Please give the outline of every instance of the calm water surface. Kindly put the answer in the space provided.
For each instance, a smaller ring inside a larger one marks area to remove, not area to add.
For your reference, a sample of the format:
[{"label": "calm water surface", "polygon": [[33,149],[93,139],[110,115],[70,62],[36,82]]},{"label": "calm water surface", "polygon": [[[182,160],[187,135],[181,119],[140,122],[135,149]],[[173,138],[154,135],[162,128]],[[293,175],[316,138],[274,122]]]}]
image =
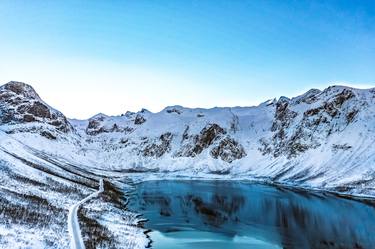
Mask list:
[{"label": "calm water surface", "polygon": [[287,249],[330,248],[364,248],[375,249],[375,208],[374,204],[340,198],[333,195],[295,191],[269,186],[241,182],[223,181],[151,181],[138,184],[129,204],[130,209],[142,213],[149,221],[144,225],[152,231],[148,234],[152,240],[152,247],[159,249],[246,249],[264,249],[283,248]]}]

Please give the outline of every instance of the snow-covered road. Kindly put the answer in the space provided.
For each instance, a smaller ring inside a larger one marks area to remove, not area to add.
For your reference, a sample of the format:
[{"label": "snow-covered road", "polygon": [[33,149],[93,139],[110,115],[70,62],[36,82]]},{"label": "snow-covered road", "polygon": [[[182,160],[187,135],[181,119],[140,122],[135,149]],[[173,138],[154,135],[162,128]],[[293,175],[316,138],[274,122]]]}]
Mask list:
[{"label": "snow-covered road", "polygon": [[104,179],[100,179],[100,181],[99,190],[95,192],[83,199],[77,203],[70,207],[68,217],[68,228],[70,239],[70,245],[71,249],[85,249],[85,245],[84,245],[82,236],[79,224],[77,213],[78,210],[81,205],[92,198],[96,197],[96,196],[104,191],[103,180]]}]

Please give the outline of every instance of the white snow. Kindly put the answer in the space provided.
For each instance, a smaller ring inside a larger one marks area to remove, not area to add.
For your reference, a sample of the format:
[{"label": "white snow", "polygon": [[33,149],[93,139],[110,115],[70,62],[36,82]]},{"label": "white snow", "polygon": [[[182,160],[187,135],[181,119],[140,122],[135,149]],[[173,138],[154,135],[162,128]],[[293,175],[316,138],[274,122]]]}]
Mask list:
[{"label": "white snow", "polygon": [[70,207],[69,210],[68,219],[67,224],[68,222],[68,228],[70,239],[70,243],[71,249],[84,249],[86,248],[84,244],[79,224],[78,219],[77,212],[80,207],[81,206],[86,202],[93,198],[97,197],[98,195],[104,191],[103,183],[103,179],[100,179],[99,190],[91,194],[78,202]]}]

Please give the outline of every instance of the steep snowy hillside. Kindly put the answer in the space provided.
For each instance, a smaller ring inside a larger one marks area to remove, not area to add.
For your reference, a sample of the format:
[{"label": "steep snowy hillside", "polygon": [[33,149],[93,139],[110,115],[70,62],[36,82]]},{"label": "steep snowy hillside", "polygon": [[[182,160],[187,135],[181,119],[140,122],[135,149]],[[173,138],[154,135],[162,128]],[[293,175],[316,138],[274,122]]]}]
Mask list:
[{"label": "steep snowy hillside", "polygon": [[[99,179],[104,179],[104,190],[78,211],[78,215],[83,237],[87,248],[113,248],[113,246],[124,248],[144,248],[149,242],[144,233],[144,229],[139,226],[141,220],[137,218],[137,214],[127,211],[125,207],[126,198],[119,189],[130,188],[125,182],[126,178],[122,173],[103,170],[97,170],[68,162],[35,149],[40,144],[54,146],[54,143],[45,143],[45,141],[55,141],[59,144],[67,144],[71,147],[79,147],[69,142],[78,140],[74,134],[74,129],[63,115],[43,102],[31,87],[25,84],[16,82],[10,82],[0,88],[0,118],[1,122],[0,141],[0,248],[70,248],[70,243],[68,231],[68,211],[72,206],[97,189]],[[109,225],[107,220],[117,220],[116,226]],[[27,140],[32,146],[28,146],[23,140]],[[57,150],[51,146],[50,150]]]},{"label": "steep snowy hillside", "polygon": [[[0,88],[0,106],[2,114],[0,129],[16,140],[21,141],[34,151],[62,161],[94,170],[108,170],[125,173],[153,172],[153,175],[234,178],[254,179],[329,190],[353,194],[375,195],[375,89],[360,90],[342,86],[332,86],[322,91],[313,89],[302,95],[291,99],[284,97],[266,102],[254,107],[215,108],[209,109],[192,109],[179,106],[171,106],[157,113],[152,113],[144,109],[136,113],[128,112],[120,116],[109,116],[98,114],[88,120],[67,120],[64,116],[44,103],[30,86],[22,83],[10,82]],[[10,143],[4,147],[11,147],[18,154],[28,153],[22,148],[18,148],[16,144]]]}]

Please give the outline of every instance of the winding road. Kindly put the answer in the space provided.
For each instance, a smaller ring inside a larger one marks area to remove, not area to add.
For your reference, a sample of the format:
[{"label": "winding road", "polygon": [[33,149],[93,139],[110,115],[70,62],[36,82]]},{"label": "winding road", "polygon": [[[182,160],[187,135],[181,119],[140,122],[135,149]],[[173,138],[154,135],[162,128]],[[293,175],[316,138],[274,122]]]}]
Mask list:
[{"label": "winding road", "polygon": [[80,201],[69,208],[68,221],[68,228],[70,239],[70,248],[73,249],[85,249],[85,247],[82,236],[79,224],[77,213],[78,210],[81,205],[91,199],[98,196],[98,194],[103,193],[104,189],[103,179],[100,179],[99,184],[99,190],[93,193]]}]

